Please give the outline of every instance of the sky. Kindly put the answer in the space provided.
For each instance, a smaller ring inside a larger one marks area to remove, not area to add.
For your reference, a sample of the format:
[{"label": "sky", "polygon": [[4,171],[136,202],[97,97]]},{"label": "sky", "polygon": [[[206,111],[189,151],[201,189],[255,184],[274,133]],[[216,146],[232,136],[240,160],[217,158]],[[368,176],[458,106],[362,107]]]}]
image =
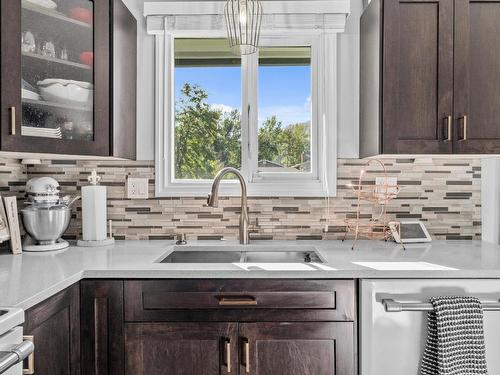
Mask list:
[{"label": "sky", "polygon": [[[310,98],[311,94],[310,83],[310,67],[304,66],[264,66],[259,68],[259,125],[269,116],[276,115],[279,121],[282,121],[285,126],[296,123],[310,121]],[[208,68],[204,67],[192,68],[183,67],[175,69],[175,94],[179,95],[180,89],[185,82],[192,84],[198,84],[208,92],[208,103],[218,108],[229,110],[233,108],[241,109],[241,76],[239,67],[232,67]]]}]

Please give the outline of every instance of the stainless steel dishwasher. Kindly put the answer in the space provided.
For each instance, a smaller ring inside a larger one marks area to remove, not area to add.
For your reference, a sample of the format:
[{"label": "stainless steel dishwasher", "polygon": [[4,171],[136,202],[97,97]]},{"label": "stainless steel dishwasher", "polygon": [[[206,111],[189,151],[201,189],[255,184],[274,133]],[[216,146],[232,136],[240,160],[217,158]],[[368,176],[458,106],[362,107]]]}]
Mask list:
[{"label": "stainless steel dishwasher", "polygon": [[[11,375],[34,374],[34,361],[33,356],[34,346],[30,339],[23,336],[23,331],[22,324],[24,321],[24,314],[23,310],[16,308],[0,308],[0,374],[5,375]],[[27,359],[28,367],[23,370],[23,360]]]},{"label": "stainless steel dishwasher", "polygon": [[418,375],[420,362],[427,335],[427,314],[429,297],[445,295],[463,295],[476,296],[483,302],[486,351],[489,374],[500,374],[500,304],[500,280],[434,279],[374,280],[362,280],[360,289],[360,375]]}]

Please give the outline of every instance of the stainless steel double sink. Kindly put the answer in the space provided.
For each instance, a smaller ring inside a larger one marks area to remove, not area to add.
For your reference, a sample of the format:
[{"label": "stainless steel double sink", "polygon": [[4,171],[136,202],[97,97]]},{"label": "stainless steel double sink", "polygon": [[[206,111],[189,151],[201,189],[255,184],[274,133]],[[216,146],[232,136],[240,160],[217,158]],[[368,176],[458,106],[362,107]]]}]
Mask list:
[{"label": "stainless steel double sink", "polygon": [[324,261],[317,249],[313,246],[307,246],[289,245],[282,247],[275,245],[271,246],[259,245],[212,246],[205,246],[197,245],[193,246],[185,245],[173,246],[173,251],[169,252],[157,261],[159,263],[323,263]]}]

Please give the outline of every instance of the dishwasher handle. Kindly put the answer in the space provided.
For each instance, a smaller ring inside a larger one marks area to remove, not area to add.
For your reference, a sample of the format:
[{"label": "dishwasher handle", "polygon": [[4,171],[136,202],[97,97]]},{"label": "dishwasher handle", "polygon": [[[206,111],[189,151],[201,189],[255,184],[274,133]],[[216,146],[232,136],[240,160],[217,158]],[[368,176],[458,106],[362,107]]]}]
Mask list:
[{"label": "dishwasher handle", "polygon": [[[399,302],[389,298],[387,299],[383,299],[381,302],[384,307],[386,312],[391,312],[414,311],[433,311],[433,307],[431,303],[409,303]],[[500,311],[500,302],[491,302],[481,301],[482,308],[486,311]]]},{"label": "dishwasher handle", "polygon": [[33,353],[34,349],[34,344],[30,341],[23,341],[22,343],[7,351],[0,351],[0,374],[4,373],[10,368],[26,359],[29,355]]}]

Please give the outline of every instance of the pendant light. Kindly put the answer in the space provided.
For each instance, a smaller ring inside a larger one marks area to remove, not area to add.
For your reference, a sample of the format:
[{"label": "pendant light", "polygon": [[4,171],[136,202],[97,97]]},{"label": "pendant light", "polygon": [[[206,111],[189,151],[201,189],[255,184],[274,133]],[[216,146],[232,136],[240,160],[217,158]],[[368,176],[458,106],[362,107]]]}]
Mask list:
[{"label": "pendant light", "polygon": [[246,55],[255,53],[258,49],[262,16],[262,6],[260,0],[227,0],[225,6],[224,10],[226,21],[228,39],[231,48],[236,55]]}]

